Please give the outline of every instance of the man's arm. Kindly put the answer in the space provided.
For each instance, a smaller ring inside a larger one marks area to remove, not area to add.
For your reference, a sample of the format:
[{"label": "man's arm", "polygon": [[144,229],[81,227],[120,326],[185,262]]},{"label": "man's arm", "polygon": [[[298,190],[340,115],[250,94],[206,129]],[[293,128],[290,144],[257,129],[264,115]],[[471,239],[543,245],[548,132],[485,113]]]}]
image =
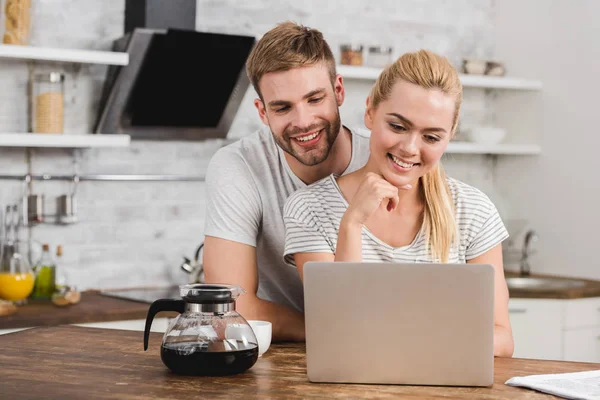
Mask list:
[{"label": "man's arm", "polygon": [[304,315],[295,310],[257,297],[258,281],[258,273],[255,247],[245,244],[215,237],[207,236],[204,243],[203,256],[205,279],[207,283],[235,284],[240,286],[247,292],[240,296],[236,302],[236,310],[247,320],[263,320],[270,321],[273,325],[273,341],[305,341]]}]

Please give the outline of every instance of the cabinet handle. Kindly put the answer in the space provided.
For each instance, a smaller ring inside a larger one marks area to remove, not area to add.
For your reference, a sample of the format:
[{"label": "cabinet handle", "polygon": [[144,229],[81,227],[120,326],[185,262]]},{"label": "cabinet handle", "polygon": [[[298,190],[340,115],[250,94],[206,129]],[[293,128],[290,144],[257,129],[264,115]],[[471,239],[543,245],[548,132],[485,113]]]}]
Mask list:
[{"label": "cabinet handle", "polygon": [[518,314],[523,314],[527,312],[527,310],[525,309],[509,309],[509,313]]}]

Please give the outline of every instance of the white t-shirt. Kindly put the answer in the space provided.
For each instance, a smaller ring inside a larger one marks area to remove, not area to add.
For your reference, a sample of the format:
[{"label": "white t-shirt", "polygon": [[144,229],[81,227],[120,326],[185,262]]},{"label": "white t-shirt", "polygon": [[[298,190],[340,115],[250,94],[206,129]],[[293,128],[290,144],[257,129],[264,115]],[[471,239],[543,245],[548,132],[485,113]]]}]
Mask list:
[{"label": "white t-shirt", "polygon": [[[210,161],[206,176],[206,188],[207,202],[205,235],[242,243],[256,247],[259,283],[257,295],[261,298],[302,311],[304,307],[302,283],[296,269],[285,264],[282,256],[284,248],[284,236],[283,207],[287,198],[295,191],[306,186],[291,170],[284,156],[284,152],[277,146],[269,129],[266,127],[217,151]],[[344,174],[355,171],[365,165],[369,156],[369,132],[364,130],[350,129],[352,136],[352,153],[350,162]]]},{"label": "white t-shirt", "polygon": [[[335,254],[340,222],[348,206],[334,176],[332,175],[294,193],[284,205],[284,219],[286,231],[286,240],[284,254],[285,261],[291,266],[296,266],[292,254],[306,252],[318,252]],[[447,178],[448,183],[456,209],[455,216],[459,234],[457,244],[450,249],[449,263],[463,263],[488,251],[508,237],[508,233],[494,205],[486,195],[479,190],[455,179]],[[409,245],[395,248],[380,240],[365,227],[362,228],[362,245],[363,261],[368,262],[426,263],[435,262],[427,249],[424,229],[421,229]]]}]

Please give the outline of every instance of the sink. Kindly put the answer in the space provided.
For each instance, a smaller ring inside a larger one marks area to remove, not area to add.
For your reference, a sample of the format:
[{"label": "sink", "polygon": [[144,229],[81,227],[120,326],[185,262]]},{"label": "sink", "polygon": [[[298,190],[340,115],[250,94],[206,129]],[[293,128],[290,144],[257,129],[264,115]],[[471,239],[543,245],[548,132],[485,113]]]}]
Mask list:
[{"label": "sink", "polygon": [[580,288],[585,286],[586,282],[582,280],[572,279],[548,278],[522,277],[511,277],[506,279],[507,285],[509,289],[543,290],[569,289],[576,288]]}]

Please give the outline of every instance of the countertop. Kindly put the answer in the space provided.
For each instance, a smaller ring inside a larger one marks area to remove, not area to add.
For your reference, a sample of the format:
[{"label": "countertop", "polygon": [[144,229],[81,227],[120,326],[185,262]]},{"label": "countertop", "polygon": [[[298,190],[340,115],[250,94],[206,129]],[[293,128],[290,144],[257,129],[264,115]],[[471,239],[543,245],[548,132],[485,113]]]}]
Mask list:
[{"label": "countertop", "polygon": [[[531,299],[535,298],[542,299],[577,299],[593,297],[600,297],[600,281],[552,275],[536,274],[532,274],[528,277],[535,278],[541,278],[563,280],[578,280],[586,282],[584,286],[575,288],[553,289],[539,290],[523,289],[509,289],[510,298],[527,298]],[[521,275],[515,272],[505,271],[505,278],[514,277],[521,277]]]},{"label": "countertop", "polygon": [[303,344],[293,343],[272,344],[268,352],[263,355],[251,369],[242,374],[228,377],[187,377],[174,375],[163,365],[159,353],[162,334],[151,333],[149,351],[143,352],[143,336],[141,332],[69,326],[37,328],[1,336],[0,368],[2,375],[0,390],[4,398],[53,398],[68,399],[95,398],[106,399],[125,398],[129,399],[196,398],[286,398],[426,398],[443,397],[447,399],[538,399],[554,397],[526,389],[507,386],[504,382],[514,376],[549,373],[575,372],[600,369],[600,364],[520,359],[495,359],[495,377],[493,386],[484,388],[383,385],[335,384],[310,383],[307,379],[305,365],[305,348]]},{"label": "countertop", "polygon": [[[81,299],[79,303],[63,307],[56,306],[48,300],[28,300],[28,304],[19,307],[15,314],[8,316],[0,316],[0,329],[9,329],[42,326],[51,326],[64,324],[98,322],[118,321],[123,320],[145,319],[150,304],[120,299],[101,295],[98,291],[86,291],[81,293]],[[160,313],[157,317],[169,317],[178,315],[174,313]]]}]

